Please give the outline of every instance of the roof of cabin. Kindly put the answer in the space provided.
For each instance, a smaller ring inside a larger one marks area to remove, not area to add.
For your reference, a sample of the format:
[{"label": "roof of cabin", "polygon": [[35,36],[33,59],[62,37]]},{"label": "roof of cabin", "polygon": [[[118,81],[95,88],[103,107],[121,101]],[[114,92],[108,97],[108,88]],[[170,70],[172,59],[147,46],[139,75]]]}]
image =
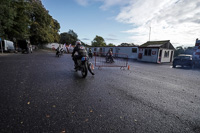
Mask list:
[{"label": "roof of cabin", "polygon": [[145,48],[143,47],[150,48],[162,48],[173,49],[174,50],[175,49],[171,43],[170,44],[170,40],[165,40],[161,41],[148,41],[140,46],[140,47]]},{"label": "roof of cabin", "polygon": [[170,42],[170,40],[166,40],[162,41],[148,41],[140,46],[141,47],[160,47],[165,44]]}]

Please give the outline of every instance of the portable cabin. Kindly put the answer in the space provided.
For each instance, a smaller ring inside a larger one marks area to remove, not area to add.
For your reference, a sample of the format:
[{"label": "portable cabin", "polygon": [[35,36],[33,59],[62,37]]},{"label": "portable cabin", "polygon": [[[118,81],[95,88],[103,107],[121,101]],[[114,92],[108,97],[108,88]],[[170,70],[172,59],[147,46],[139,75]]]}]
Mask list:
[{"label": "portable cabin", "polygon": [[130,59],[137,59],[138,53],[138,47],[136,46],[120,46],[115,48],[116,50],[117,56],[120,57],[124,57],[125,55]]},{"label": "portable cabin", "polygon": [[14,43],[12,41],[6,40],[2,40],[0,46],[1,51],[3,48],[3,51],[8,52],[10,52],[13,51],[11,52],[15,51]]},{"label": "portable cabin", "polygon": [[99,53],[100,47],[90,47],[88,48],[92,48],[91,49],[93,53],[93,55],[97,55]]},{"label": "portable cabin", "polygon": [[175,48],[173,46],[170,42],[170,40],[166,40],[164,41],[149,41],[143,44],[139,47],[138,48],[138,60],[142,61],[158,63],[169,63],[173,61],[173,57]]}]

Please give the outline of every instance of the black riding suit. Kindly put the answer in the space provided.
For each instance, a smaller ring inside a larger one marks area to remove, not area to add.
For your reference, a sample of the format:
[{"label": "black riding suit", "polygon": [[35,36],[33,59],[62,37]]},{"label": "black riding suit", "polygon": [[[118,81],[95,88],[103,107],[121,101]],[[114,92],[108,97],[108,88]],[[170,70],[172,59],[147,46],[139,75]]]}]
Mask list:
[{"label": "black riding suit", "polygon": [[57,56],[60,52],[60,50],[59,46],[56,50],[56,54]]},{"label": "black riding suit", "polygon": [[[77,45],[74,49],[72,53],[72,56],[76,67],[78,65],[77,60],[82,58],[83,56],[87,56],[87,52],[84,46],[82,45]],[[77,51],[78,55],[74,55]]]}]

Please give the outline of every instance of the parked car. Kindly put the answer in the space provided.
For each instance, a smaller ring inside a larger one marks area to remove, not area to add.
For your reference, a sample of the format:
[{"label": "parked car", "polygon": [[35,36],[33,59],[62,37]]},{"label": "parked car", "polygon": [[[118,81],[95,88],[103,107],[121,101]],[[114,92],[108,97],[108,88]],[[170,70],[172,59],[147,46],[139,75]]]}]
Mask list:
[{"label": "parked car", "polygon": [[174,58],[173,63],[173,68],[176,68],[177,65],[179,65],[183,67],[186,66],[192,67],[192,63],[193,65],[192,60],[192,55],[180,54],[179,56]]}]

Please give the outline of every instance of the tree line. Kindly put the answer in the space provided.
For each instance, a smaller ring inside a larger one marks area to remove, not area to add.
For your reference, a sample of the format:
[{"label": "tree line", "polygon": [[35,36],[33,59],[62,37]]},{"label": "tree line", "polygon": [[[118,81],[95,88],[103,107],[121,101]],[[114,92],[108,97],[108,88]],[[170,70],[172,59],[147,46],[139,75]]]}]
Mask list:
[{"label": "tree line", "polygon": [[175,48],[175,52],[174,55],[175,57],[179,55],[180,54],[187,54],[192,55],[194,51],[194,47],[187,47],[179,46]]},{"label": "tree line", "polygon": [[39,0],[1,0],[0,3],[0,38],[6,39],[15,42],[18,40],[30,40],[31,43],[35,45],[48,43],[53,42],[59,42],[60,37],[59,34],[60,25],[57,20],[55,20],[43,6],[41,1]]},{"label": "tree line", "polygon": [[[70,44],[75,45],[75,43],[78,39],[79,41],[78,37],[77,32],[76,34],[73,30],[69,30],[68,32],[61,33],[60,36],[60,43],[64,44],[65,43],[69,45]],[[112,43],[106,44],[106,43],[103,37],[96,35],[94,39],[92,40],[91,45],[85,44],[87,43],[82,42],[83,45],[88,46],[97,47],[112,46],[116,46],[116,45]],[[137,46],[133,43],[120,43],[122,44],[118,45],[119,46]]]}]

